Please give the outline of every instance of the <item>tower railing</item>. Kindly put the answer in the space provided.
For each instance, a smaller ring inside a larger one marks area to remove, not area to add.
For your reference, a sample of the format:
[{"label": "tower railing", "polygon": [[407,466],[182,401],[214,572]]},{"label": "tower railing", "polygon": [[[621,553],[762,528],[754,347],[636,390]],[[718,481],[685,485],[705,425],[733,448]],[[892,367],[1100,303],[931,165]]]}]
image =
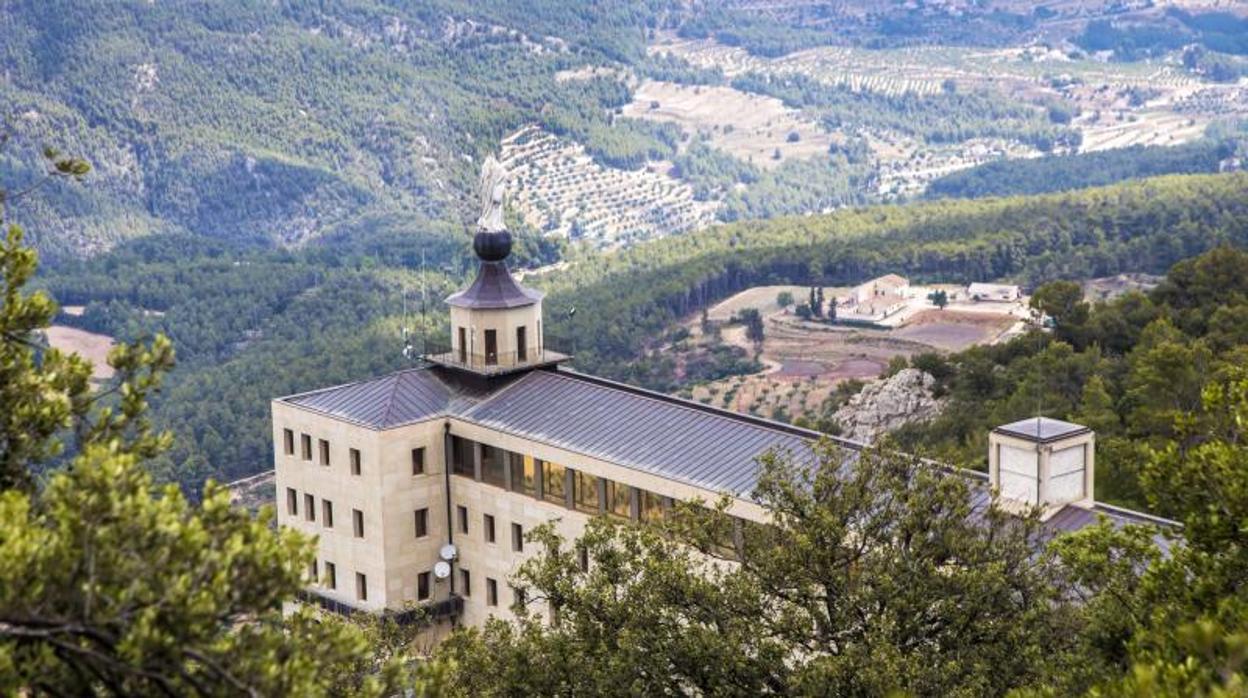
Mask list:
[{"label": "tower railing", "polygon": [[565,351],[560,351],[565,345],[561,341],[546,337],[540,346],[532,346],[523,351],[505,351],[485,352],[479,347],[472,347],[472,351],[453,346],[449,342],[425,341],[422,358],[436,364],[466,369],[481,373],[503,373],[562,362],[570,358],[570,354]]}]

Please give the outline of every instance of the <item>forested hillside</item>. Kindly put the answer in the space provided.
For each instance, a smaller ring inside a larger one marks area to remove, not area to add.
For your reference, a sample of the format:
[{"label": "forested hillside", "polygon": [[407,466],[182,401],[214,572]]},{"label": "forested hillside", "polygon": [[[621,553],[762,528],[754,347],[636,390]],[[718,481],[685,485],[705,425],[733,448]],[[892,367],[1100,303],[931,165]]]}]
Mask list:
[{"label": "forested hillside", "polygon": [[[583,258],[565,270],[525,280],[550,292],[546,305],[549,336],[577,338],[575,367],[665,391],[679,387],[672,361],[656,350],[674,321],[736,291],[759,283],[850,284],[881,273],[902,272],[918,280],[967,281],[1012,277],[1030,285],[1054,279],[1105,275],[1125,271],[1163,272],[1172,264],[1222,243],[1248,243],[1248,174],[1164,178],[1069,194],[862,208],[826,215],[727,225],[613,254]],[[266,406],[276,396],[367,376],[406,365],[399,336],[404,294],[413,333],[441,337],[446,323],[441,298],[466,279],[467,263],[419,272],[421,240],[397,235],[385,240],[313,245],[295,252],[236,251],[224,244],[162,237],[127,244],[110,253],[48,274],[42,282],[61,303],[87,305],[83,317],[61,316],[60,322],[81,325],[127,339],[161,330],[173,337],[180,361],[156,402],[156,417],[178,436],[173,450],[159,461],[163,476],[195,490],[205,477],[234,478],[262,470],[272,461]],[[444,252],[465,262],[469,240],[455,237]],[[524,238],[519,255],[541,255],[541,245]],[[427,322],[419,322],[423,285]]]},{"label": "forested hillside", "polygon": [[1052,320],[1052,333],[1033,332],[1001,345],[977,347],[947,358],[927,355],[917,362],[937,377],[936,392],[950,401],[941,415],[930,423],[906,426],[895,435],[903,448],[952,462],[986,464],[987,434],[992,427],[1039,413],[1088,425],[1097,431],[1097,498],[1135,507],[1147,506],[1137,477],[1151,450],[1177,439],[1185,449],[1195,444],[1183,438],[1177,416],[1187,414],[1210,420],[1201,407],[1204,390],[1221,385],[1235,369],[1248,365],[1248,253],[1243,248],[1222,247],[1174,265],[1161,285],[1147,294],[1131,292],[1105,304],[1084,302],[1079,284],[1059,281],[1041,286],[1032,299]]}]

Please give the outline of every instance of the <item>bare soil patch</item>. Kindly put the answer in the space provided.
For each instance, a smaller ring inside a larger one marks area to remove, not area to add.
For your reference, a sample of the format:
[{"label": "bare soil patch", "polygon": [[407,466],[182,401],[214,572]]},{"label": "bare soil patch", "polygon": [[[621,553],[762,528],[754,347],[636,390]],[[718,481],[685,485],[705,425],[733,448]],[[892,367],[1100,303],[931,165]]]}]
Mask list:
[{"label": "bare soil patch", "polygon": [[97,381],[111,378],[115,373],[112,367],[107,364],[108,353],[114,344],[113,338],[107,335],[90,332],[76,328],[60,325],[52,325],[45,330],[50,345],[63,351],[81,355],[93,364],[92,378]]}]

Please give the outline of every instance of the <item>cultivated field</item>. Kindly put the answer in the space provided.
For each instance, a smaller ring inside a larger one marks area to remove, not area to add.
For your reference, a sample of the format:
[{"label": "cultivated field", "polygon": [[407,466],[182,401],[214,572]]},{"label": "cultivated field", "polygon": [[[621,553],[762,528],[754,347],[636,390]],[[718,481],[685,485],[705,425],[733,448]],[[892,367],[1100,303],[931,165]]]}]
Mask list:
[{"label": "cultivated field", "polygon": [[[692,397],[710,404],[759,415],[795,417],[804,413],[815,413],[839,383],[850,379],[867,380],[880,375],[894,356],[909,356],[930,351],[953,352],[972,346],[1001,340],[1018,327],[1020,304],[1000,304],[954,301],[947,309],[923,308],[927,301],[917,300],[900,328],[893,330],[855,328],[803,321],[789,309],[780,308],[775,299],[781,291],[789,291],[799,303],[808,298],[808,287],[766,286],[745,290],[708,309],[707,318],[714,323],[723,323],[745,308],[757,308],[765,317],[765,339],[760,349],[748,341],[742,326],[720,327],[722,341],[742,347],[752,354],[761,349],[759,357],[765,368],[761,373],[745,376],[735,376],[692,388]],[[705,341],[701,329],[700,316],[686,321],[694,343]],[[846,295],[848,288],[824,288],[825,298]],[[961,286],[937,285],[930,289],[943,289],[952,294],[963,291]]]},{"label": "cultivated field", "polygon": [[606,167],[596,163],[581,145],[562,140],[536,126],[527,126],[502,141],[502,161],[510,172],[514,192],[512,202],[521,212],[527,222],[545,232],[589,241],[596,246],[610,247],[697,228],[714,220],[715,203],[694,201],[692,189],[688,185],[654,168],[632,171]]},{"label": "cultivated field", "polygon": [[98,381],[107,380],[115,374],[114,369],[107,364],[108,353],[114,344],[112,337],[67,326],[54,324],[46,329],[47,340],[50,345],[65,352],[76,353],[90,361],[93,366],[92,379]]},{"label": "cultivated field", "polygon": [[[765,168],[773,167],[788,159],[826,155],[833,139],[831,134],[798,111],[786,107],[779,99],[751,94],[724,86],[692,86],[660,81],[646,81],[637,86],[632,102],[625,107],[624,116],[677,123],[688,133],[706,138],[710,145],[752,164]],[[781,160],[772,157],[777,150],[781,153]],[[797,134],[797,141],[790,141],[790,134]]]}]

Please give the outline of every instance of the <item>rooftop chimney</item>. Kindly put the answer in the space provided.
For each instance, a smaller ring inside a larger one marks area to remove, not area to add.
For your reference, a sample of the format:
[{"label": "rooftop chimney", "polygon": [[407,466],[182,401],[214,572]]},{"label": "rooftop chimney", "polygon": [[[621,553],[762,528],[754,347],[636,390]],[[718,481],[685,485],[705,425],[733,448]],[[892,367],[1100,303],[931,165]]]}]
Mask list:
[{"label": "rooftop chimney", "polygon": [[1047,518],[1068,504],[1076,503],[1088,505],[1094,501],[1093,491],[1095,435],[1089,427],[1044,417],[1035,417],[996,427],[989,435],[989,471],[991,484],[1000,494],[1001,502],[1006,508],[1021,511],[1037,505],[1044,509],[1043,517]]}]

